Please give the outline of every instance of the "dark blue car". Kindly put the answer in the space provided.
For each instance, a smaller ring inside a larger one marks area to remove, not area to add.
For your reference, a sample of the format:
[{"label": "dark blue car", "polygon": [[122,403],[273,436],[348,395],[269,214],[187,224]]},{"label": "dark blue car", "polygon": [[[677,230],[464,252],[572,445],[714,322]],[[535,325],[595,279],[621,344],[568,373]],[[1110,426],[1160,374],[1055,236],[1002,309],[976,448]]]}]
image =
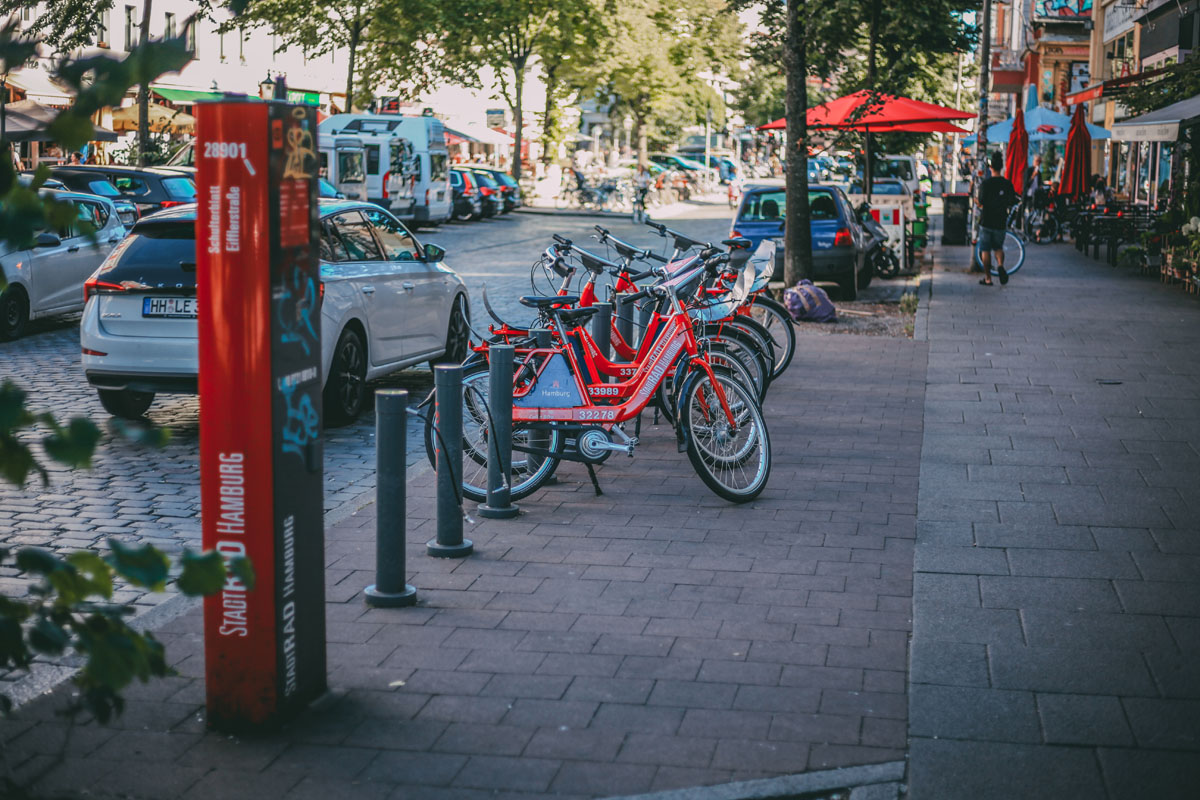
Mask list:
[{"label": "dark blue car", "polygon": [[[870,280],[865,256],[869,237],[863,231],[848,198],[839,187],[810,183],[808,195],[810,207],[814,281],[838,283],[842,300],[855,300],[859,287],[864,288]],[[755,247],[764,239],[773,239],[777,244],[774,280],[783,281],[783,231],[786,206],[786,196],[783,181],[759,181],[745,186],[741,203],[733,220],[731,236],[749,238]]]}]

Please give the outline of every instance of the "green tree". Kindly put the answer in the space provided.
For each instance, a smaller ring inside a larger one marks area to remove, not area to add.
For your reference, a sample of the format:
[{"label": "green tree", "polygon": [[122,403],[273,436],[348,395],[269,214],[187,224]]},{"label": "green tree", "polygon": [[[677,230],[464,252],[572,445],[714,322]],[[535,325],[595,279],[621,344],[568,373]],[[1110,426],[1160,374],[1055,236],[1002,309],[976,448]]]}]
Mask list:
[{"label": "green tree", "polygon": [[565,134],[562,110],[578,97],[595,91],[601,79],[597,66],[613,34],[607,0],[580,0],[561,9],[556,23],[548,32],[538,54],[538,64],[545,91],[545,101],[541,118],[542,134],[541,139],[543,163],[550,164],[553,153]]},{"label": "green tree", "polygon": [[370,99],[371,89],[364,89],[359,82],[360,75],[369,74],[375,79],[385,79],[402,88],[410,82],[422,89],[436,74],[433,67],[438,64],[437,49],[429,47],[436,30],[438,0],[346,0],[331,3],[324,0],[229,0],[226,5],[234,16],[222,25],[222,30],[233,30],[243,27],[269,27],[278,37],[280,51],[297,47],[315,58],[343,48],[348,52],[346,83],[346,111],[351,111],[359,100]]},{"label": "green tree", "polygon": [[[57,54],[63,55],[94,44],[103,19],[103,13],[113,9],[115,0],[44,0],[38,5],[42,13],[31,21],[28,31]],[[138,76],[138,94],[139,122],[137,136],[137,164],[144,167],[149,147],[149,126],[148,122],[149,84],[154,76],[146,73]],[[149,42],[149,26],[152,9],[152,0],[143,0],[142,16],[139,31],[139,42]],[[0,0],[0,16],[5,16],[30,6],[29,0]]]},{"label": "green tree", "polygon": [[[451,61],[457,62],[466,72],[471,67],[490,67],[499,85],[499,93],[513,113],[515,132],[513,174],[519,181],[521,170],[521,149],[524,138],[524,115],[523,102],[525,86],[533,61],[545,52],[560,51],[564,41],[573,41],[578,22],[579,2],[575,0],[443,0],[439,5],[444,33],[443,44]],[[471,84],[482,89],[477,75]]]}]

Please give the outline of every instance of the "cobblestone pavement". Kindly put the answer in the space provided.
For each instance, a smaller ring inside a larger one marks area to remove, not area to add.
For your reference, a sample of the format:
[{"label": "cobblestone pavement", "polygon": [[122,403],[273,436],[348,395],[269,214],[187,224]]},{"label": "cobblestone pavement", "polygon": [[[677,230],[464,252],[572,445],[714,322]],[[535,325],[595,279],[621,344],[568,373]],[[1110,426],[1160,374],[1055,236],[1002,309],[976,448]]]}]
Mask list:
[{"label": "cobblestone pavement", "polygon": [[[109,419],[83,377],[79,362],[78,314],[33,323],[31,333],[17,341],[0,344],[0,379],[11,378],[28,391],[32,408],[53,411],[60,419],[82,415],[98,422],[105,431],[90,471],[50,468],[53,477],[46,488],[34,479],[21,489],[0,481],[0,546],[36,545],[64,552],[81,548],[102,548],[110,536],[129,543],[150,543],[169,551],[199,544],[198,401],[194,396],[159,395],[147,416],[153,424],[171,429],[170,444],[158,450],[113,435]],[[663,241],[646,228],[624,221],[520,213],[474,223],[452,224],[419,233],[421,240],[441,243],[448,251],[447,262],[456,268],[469,287],[476,321],[486,319],[479,292],[486,283],[492,304],[508,319],[523,321],[532,316],[515,298],[530,293],[530,267],[556,232],[604,249],[588,237],[597,221],[632,240],[659,247]],[[368,412],[354,425],[325,432],[325,509],[336,519],[370,500],[374,486],[374,414]],[[728,208],[696,205],[686,218],[670,223],[693,235],[719,240],[728,234]],[[432,387],[432,374],[424,367],[396,373],[372,385],[409,389],[415,402]],[[409,436],[409,466],[425,465],[420,420],[412,419]],[[28,586],[13,568],[0,572],[0,592],[21,595]],[[146,607],[157,605],[164,597],[125,589],[117,599]]]}]

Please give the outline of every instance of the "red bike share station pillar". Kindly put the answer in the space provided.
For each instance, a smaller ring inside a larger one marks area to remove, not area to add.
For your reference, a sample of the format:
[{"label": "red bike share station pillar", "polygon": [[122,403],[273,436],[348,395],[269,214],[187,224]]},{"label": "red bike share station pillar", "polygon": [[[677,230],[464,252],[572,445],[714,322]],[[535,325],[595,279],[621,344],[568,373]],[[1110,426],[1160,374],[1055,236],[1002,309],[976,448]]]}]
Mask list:
[{"label": "red bike share station pillar", "polygon": [[247,556],[257,577],[251,589],[230,572],[221,593],[205,599],[204,618],[208,726],[233,731],[270,727],[297,711],[326,689],[321,412],[320,276],[317,261],[318,248],[316,115],[312,107],[248,100],[197,105],[197,282],[199,342],[200,435],[203,547],[220,551],[227,558]]}]

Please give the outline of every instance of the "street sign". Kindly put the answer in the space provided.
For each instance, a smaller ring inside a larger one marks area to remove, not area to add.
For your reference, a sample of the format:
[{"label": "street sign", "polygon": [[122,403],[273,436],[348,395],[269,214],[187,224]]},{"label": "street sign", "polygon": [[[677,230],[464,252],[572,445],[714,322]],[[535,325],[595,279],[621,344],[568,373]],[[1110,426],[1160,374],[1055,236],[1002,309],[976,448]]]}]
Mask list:
[{"label": "street sign", "polygon": [[201,480],[203,545],[229,557],[248,556],[257,578],[251,590],[230,573],[221,594],[205,599],[205,644],[208,726],[233,731],[272,726],[325,690],[320,324],[318,252],[316,111],[312,106],[244,101],[197,104],[197,249]]},{"label": "street sign", "polygon": [[506,109],[501,108],[499,109],[487,109],[485,112],[486,126],[490,128],[503,128],[506,124],[506,118],[507,114]]}]

